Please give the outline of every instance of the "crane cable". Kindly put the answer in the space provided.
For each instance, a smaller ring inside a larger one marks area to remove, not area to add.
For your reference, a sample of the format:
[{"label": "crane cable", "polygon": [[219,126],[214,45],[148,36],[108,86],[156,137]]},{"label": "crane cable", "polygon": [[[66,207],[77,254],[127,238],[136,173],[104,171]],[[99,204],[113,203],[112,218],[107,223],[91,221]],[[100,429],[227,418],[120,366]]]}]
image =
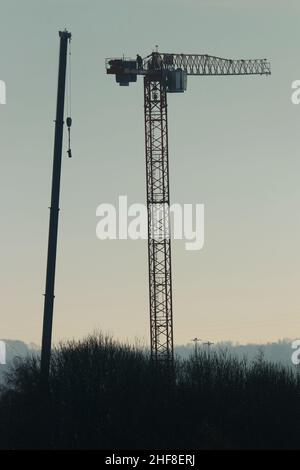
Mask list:
[{"label": "crane cable", "polygon": [[73,157],[72,156],[71,145],[71,132],[72,120],[71,116],[72,108],[71,109],[72,103],[72,94],[71,81],[72,77],[71,72],[71,39],[69,39],[69,52],[68,69],[67,90],[67,116],[66,122],[68,130],[68,148],[67,153],[69,158]]}]

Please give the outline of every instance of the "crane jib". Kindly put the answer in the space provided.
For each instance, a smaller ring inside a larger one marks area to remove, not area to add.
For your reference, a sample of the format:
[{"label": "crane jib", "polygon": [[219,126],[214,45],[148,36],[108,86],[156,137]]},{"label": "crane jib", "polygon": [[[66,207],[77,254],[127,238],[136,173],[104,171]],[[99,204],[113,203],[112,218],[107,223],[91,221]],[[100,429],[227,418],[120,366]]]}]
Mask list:
[{"label": "crane jib", "polygon": [[165,84],[167,92],[182,92],[186,90],[187,76],[212,76],[243,75],[271,75],[270,64],[266,59],[251,59],[247,60],[243,59],[237,60],[225,59],[214,56],[190,54],[175,54],[154,52],[145,58],[139,60],[119,58],[107,59],[106,64],[106,73],[115,75],[117,83],[122,86],[127,86],[131,83],[136,83],[138,75],[152,77],[153,80],[157,79],[162,80]]}]

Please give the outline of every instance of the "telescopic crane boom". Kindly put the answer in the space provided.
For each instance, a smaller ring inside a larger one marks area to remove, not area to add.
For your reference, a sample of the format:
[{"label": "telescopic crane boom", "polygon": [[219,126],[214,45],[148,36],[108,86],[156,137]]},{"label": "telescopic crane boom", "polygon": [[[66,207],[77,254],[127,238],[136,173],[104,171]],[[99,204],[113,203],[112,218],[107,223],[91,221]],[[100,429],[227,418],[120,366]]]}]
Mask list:
[{"label": "telescopic crane boom", "polygon": [[[48,243],[48,247],[46,277],[46,285],[44,307],[41,359],[41,376],[44,385],[47,385],[50,365],[51,347],[54,299],[55,276],[58,229],[60,190],[61,169],[64,121],[64,114],[66,79],[67,57],[68,46],[71,39],[71,33],[66,30],[59,32],[60,41],[59,64],[58,77],[57,100],[55,127],[53,166],[50,213]],[[71,125],[69,116],[67,120],[68,129]]]}]

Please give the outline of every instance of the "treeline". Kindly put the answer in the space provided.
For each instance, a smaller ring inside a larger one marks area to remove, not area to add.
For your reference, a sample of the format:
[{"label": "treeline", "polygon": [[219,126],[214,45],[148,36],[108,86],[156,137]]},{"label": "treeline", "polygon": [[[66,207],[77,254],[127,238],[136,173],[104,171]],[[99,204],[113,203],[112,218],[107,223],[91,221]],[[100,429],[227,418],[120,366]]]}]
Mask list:
[{"label": "treeline", "polygon": [[[233,343],[229,341],[219,342],[212,345],[211,349],[219,351],[220,350],[226,350],[231,355],[241,359],[245,357],[249,360],[254,360],[258,355],[263,354],[265,360],[268,361],[282,364],[295,369],[295,367],[292,361],[292,356],[295,351],[292,347],[293,339],[283,339],[275,342],[256,344],[255,343],[243,344]],[[180,345],[175,348],[178,355],[183,358],[188,358],[194,351],[194,346],[190,344],[186,345]],[[208,348],[206,344],[199,343],[198,348],[204,350]],[[300,358],[300,353],[296,356]]]},{"label": "treeline", "polygon": [[127,449],[299,449],[300,413],[300,376],[291,370],[265,361],[261,354],[252,361],[240,360],[223,351],[200,351],[186,359],[177,359],[174,368],[155,367],[148,354],[139,349],[118,343],[110,338],[99,335],[90,337],[80,342],[70,342],[59,347],[52,356],[51,373],[48,392],[41,390],[38,357],[32,357],[15,364],[6,377],[6,384],[0,390],[0,448],[5,449]]}]

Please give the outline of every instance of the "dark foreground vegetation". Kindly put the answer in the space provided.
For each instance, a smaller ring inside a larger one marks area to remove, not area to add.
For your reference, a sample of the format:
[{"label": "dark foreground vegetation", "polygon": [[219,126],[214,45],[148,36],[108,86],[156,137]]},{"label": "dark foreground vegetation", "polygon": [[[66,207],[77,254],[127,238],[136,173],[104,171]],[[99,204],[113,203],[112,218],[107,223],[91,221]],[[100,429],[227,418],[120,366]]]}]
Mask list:
[{"label": "dark foreground vegetation", "polygon": [[14,365],[7,378],[7,384],[0,391],[0,448],[5,449],[39,448],[64,449],[152,449],[287,449],[300,448],[300,377],[281,366],[266,363],[261,356],[251,363],[231,358],[225,353],[202,353],[187,360],[177,360],[173,374],[162,368],[158,369],[152,365],[148,355],[137,348],[121,345],[106,337],[92,336],[81,342],[69,343],[58,348],[53,355],[49,394],[41,393],[39,378],[39,359],[33,358]]}]

